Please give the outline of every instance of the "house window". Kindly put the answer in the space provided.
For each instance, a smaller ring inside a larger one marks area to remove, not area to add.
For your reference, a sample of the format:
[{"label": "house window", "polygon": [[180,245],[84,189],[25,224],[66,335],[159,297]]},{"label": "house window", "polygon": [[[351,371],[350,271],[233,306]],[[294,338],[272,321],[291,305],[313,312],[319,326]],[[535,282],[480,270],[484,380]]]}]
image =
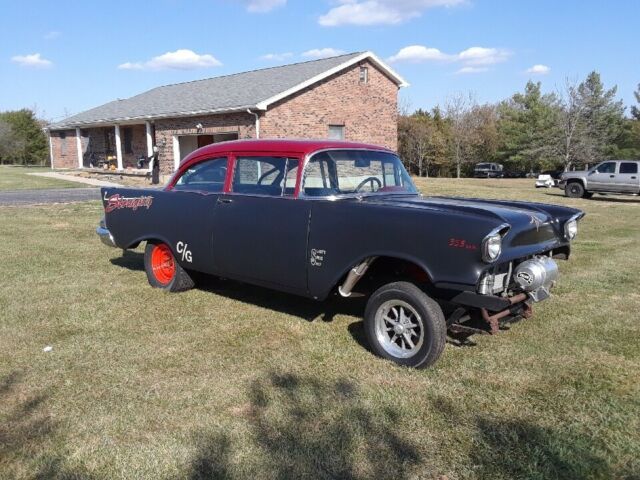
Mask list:
[{"label": "house window", "polygon": [[344,129],[344,125],[329,125],[329,127],[328,138],[334,140],[342,140],[345,138]]},{"label": "house window", "polygon": [[359,75],[359,79],[360,83],[365,84],[367,84],[369,79],[368,74],[368,67],[364,66],[360,67]]},{"label": "house window", "polygon": [[132,129],[131,127],[127,127],[123,129],[124,137],[124,153],[127,154],[131,154],[133,153],[132,142]]}]

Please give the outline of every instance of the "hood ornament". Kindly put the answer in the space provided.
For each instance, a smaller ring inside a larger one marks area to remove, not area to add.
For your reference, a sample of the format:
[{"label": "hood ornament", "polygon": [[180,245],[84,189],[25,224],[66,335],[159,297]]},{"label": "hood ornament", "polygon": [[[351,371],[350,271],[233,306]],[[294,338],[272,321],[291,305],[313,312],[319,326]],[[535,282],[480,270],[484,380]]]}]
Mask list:
[{"label": "hood ornament", "polygon": [[536,232],[537,230],[538,232],[540,227],[543,223],[544,222],[534,215],[530,215],[531,221],[530,219],[530,224],[534,224],[536,228]]}]

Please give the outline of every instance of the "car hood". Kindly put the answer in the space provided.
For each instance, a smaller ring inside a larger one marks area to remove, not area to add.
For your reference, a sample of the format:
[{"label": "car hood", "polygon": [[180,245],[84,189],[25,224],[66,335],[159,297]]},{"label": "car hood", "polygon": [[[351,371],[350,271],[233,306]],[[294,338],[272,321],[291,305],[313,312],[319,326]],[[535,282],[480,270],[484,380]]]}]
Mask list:
[{"label": "car hood", "polygon": [[571,178],[586,178],[589,172],[587,171],[572,171],[570,172],[566,172],[562,173],[560,179],[565,180]]},{"label": "car hood", "polygon": [[509,233],[505,237],[506,244],[515,247],[520,247],[543,243],[548,244],[566,243],[564,236],[564,223],[574,215],[583,216],[582,212],[576,209],[555,205],[527,202],[451,197],[434,197],[389,195],[381,198],[366,197],[366,201],[385,204],[391,206],[429,210],[445,214],[467,216],[476,219],[485,219],[482,237],[487,234],[494,228],[507,223],[510,227]]}]

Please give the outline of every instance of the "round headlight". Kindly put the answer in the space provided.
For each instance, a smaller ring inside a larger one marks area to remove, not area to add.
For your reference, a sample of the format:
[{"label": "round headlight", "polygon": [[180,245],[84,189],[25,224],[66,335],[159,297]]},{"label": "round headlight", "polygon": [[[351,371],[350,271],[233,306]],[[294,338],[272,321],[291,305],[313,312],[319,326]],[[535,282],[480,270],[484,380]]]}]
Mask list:
[{"label": "round headlight", "polygon": [[501,253],[502,241],[502,236],[499,234],[495,234],[485,238],[483,242],[482,249],[482,257],[485,262],[494,262],[499,257]]},{"label": "round headlight", "polygon": [[564,229],[565,233],[565,237],[569,240],[573,240],[576,237],[578,229],[577,222],[575,219],[569,219],[565,224]]}]

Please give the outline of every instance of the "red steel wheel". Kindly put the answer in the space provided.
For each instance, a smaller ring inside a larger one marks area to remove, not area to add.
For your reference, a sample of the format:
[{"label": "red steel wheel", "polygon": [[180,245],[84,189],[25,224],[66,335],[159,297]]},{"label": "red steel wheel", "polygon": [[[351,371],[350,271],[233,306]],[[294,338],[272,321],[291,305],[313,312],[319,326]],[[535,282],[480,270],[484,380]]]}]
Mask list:
[{"label": "red steel wheel", "polygon": [[176,264],[172,253],[169,247],[163,243],[155,244],[151,253],[151,265],[154,277],[162,285],[167,285],[174,279],[176,272]]}]

